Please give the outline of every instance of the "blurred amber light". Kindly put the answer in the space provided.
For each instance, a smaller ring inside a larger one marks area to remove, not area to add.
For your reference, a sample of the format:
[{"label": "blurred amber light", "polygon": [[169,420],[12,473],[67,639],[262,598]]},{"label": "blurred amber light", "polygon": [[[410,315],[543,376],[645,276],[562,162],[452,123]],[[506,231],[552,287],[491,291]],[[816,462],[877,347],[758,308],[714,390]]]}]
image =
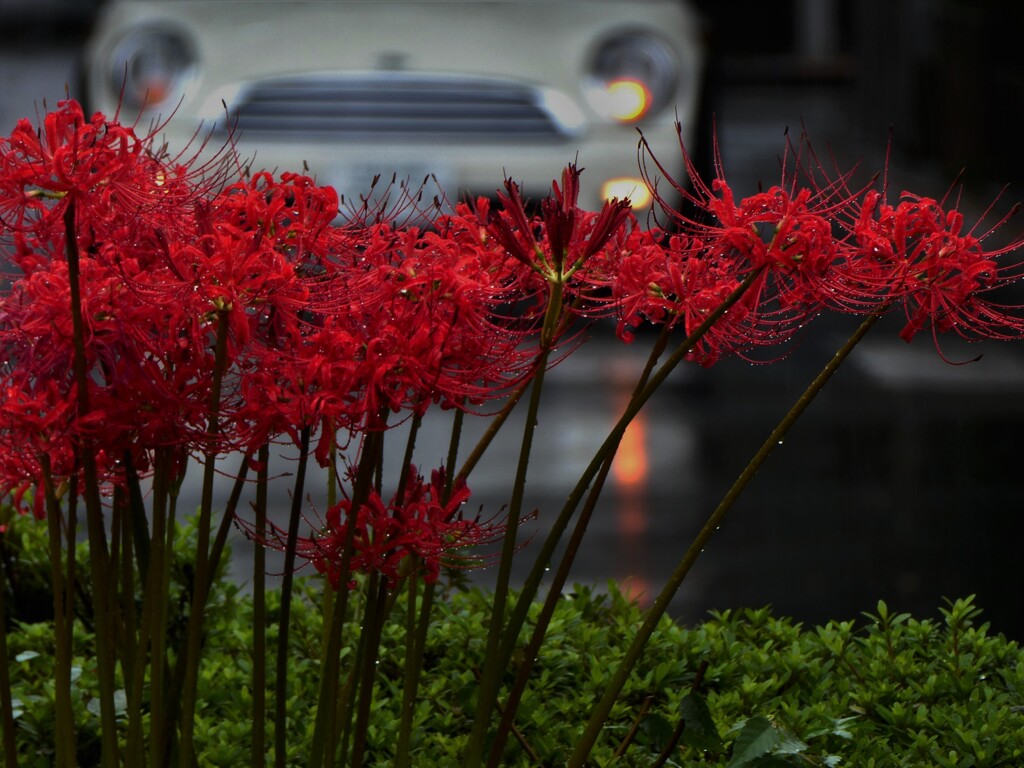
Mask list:
[{"label": "blurred amber light", "polygon": [[652,101],[651,93],[645,84],[636,79],[618,79],[610,82],[605,86],[607,112],[610,117],[625,122],[630,122],[638,120],[644,116],[650,108]]},{"label": "blurred amber light", "polygon": [[628,487],[632,488],[641,487],[646,483],[648,474],[647,439],[646,422],[641,416],[637,416],[624,432],[613,465],[614,476],[620,487]]},{"label": "blurred amber light", "polygon": [[650,190],[642,179],[630,177],[620,177],[608,180],[602,186],[601,193],[602,199],[607,200],[617,199],[622,200],[629,200],[634,209],[643,209],[650,205],[652,198]]}]

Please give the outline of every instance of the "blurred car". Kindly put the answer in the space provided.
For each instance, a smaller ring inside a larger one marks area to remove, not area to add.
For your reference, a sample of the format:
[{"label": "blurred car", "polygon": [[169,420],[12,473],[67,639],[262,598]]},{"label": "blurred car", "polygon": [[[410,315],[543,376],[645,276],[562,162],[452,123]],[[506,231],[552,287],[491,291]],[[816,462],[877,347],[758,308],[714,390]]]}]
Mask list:
[{"label": "blurred car", "polygon": [[111,114],[120,109],[122,122],[174,115],[162,132],[172,150],[181,149],[196,136],[210,135],[214,147],[233,136],[241,157],[252,158],[251,169],[308,170],[352,201],[367,193],[375,176],[408,180],[414,188],[432,173],[450,200],[466,192],[491,196],[506,176],[521,182],[526,195],[543,195],[567,163],[575,161],[583,169],[581,204],[595,210],[606,197],[631,197],[638,208],[650,201],[638,172],[638,127],[668,169],[683,170],[674,123],[678,119],[687,142],[695,136],[704,60],[698,16],[680,0],[411,0],[323,0],[319,2],[243,0],[109,0],[101,9],[83,59],[87,107]]}]

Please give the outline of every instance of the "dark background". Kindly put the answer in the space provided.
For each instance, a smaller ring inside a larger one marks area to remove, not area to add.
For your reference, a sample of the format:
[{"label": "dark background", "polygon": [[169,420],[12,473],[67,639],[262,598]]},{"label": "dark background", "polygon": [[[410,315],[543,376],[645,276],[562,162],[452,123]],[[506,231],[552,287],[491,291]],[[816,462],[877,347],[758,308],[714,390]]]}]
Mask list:
[{"label": "dark background", "polygon": [[[995,629],[1024,640],[1021,601],[1022,482],[1019,471],[1024,410],[1024,355],[1019,344],[946,345],[943,351],[956,362],[984,355],[977,364],[954,366],[942,361],[926,334],[908,346],[897,338],[901,319],[892,317],[871,333],[752,483],[682,588],[672,611],[689,622],[708,610],[767,604],[807,622],[854,618],[883,598],[894,609],[932,617],[944,599],[974,594]],[[808,0],[709,2],[698,4],[706,17],[710,59],[706,113],[714,116],[728,178],[739,196],[776,181],[785,132],[805,128],[823,156],[834,154],[840,165],[860,161],[868,173],[883,167],[890,138],[889,185],[939,198],[965,168],[963,208],[970,222],[1009,183],[1000,211],[1021,199],[1020,107],[1024,98],[1017,3],[938,0]],[[782,414],[856,324],[855,318],[832,317],[816,321],[785,361],[766,367],[731,359],[709,370],[689,368],[674,377],[652,405],[643,436],[650,472],[639,485],[614,485],[591,527],[573,578],[599,584],[613,578],[648,596],[664,580],[711,509]],[[553,370],[527,502],[541,510],[538,535],[566,495],[573,474],[619,406],[622,376],[637,365],[638,349],[624,349],[603,331],[578,359]],[[90,2],[0,0],[0,131],[7,133],[17,117],[34,114],[33,102],[60,97],[66,82],[75,93],[75,57],[90,22]],[[488,507],[502,504],[511,447],[481,469],[477,498]],[[706,159],[709,129],[695,151]]]}]

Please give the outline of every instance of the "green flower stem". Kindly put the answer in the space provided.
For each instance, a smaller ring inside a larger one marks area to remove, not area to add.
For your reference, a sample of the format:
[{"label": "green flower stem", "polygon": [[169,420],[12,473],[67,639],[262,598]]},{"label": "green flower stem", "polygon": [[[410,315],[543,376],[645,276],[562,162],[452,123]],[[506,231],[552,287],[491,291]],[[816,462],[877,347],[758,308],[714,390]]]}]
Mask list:
[{"label": "green flower stem", "polygon": [[[187,627],[184,670],[179,718],[180,738],[180,753],[185,759],[193,753],[194,718],[197,701],[198,674],[201,650],[203,616],[205,605],[204,585],[209,582],[210,558],[210,535],[212,523],[213,489],[216,466],[216,452],[212,444],[205,457],[203,481],[197,528],[197,547],[195,571],[195,583]],[[216,335],[207,430],[207,437],[211,442],[215,441],[220,429],[220,404],[223,380],[227,365],[227,347],[230,309],[217,309]]]},{"label": "green flower stem", "polygon": [[399,506],[403,504],[404,499],[407,488],[414,455],[416,442],[423,419],[423,413],[416,413],[412,418],[409,435],[407,439],[405,451],[401,466],[398,486],[395,492],[395,498],[399,500]]},{"label": "green flower stem", "polygon": [[[266,550],[258,541],[253,550],[253,640],[252,707],[251,768],[264,768],[266,761],[266,686],[267,682],[266,599]],[[258,449],[258,467],[255,497],[255,530],[259,536],[266,530],[267,518],[269,474],[269,444],[265,443]]]},{"label": "green flower stem", "polygon": [[[352,767],[365,765],[364,754],[368,745],[368,734],[372,701],[383,626],[396,601],[396,595],[389,594],[387,579],[378,571],[372,571],[364,591],[365,601],[356,654],[343,691],[347,694],[338,705],[343,715],[336,720],[346,724],[343,737],[341,766],[348,762],[349,743],[353,744],[351,763]],[[350,715],[355,710],[355,722]]]},{"label": "green flower stem", "polygon": [[[166,655],[166,628],[168,609],[168,595],[164,585],[164,576],[169,570],[171,532],[168,528],[173,525],[169,516],[168,450],[158,449],[154,468],[152,488],[152,523],[147,571],[145,579],[143,609],[139,642],[139,654],[143,653],[147,639],[150,645],[150,737],[149,764],[158,766],[166,743],[168,726],[167,710],[164,694]],[[136,703],[129,702],[129,707],[141,707],[141,700]]]},{"label": "green flower stem", "polygon": [[[123,598],[123,616],[135,617],[135,589],[129,589],[129,582],[133,580],[133,560],[127,556],[129,548],[134,552],[138,579],[144,595],[137,627],[126,629],[125,646],[131,654],[131,661],[124,674],[127,703],[126,711],[130,713],[141,712],[149,646],[154,638],[153,629],[154,615],[159,613],[161,603],[167,598],[159,592],[159,571],[162,567],[162,560],[158,561],[154,574],[149,567],[153,549],[162,545],[150,540],[163,537],[162,520],[158,520],[154,497],[154,526],[151,534],[139,477],[130,450],[125,450],[122,458],[126,483],[127,497],[125,505],[128,516],[123,533],[123,547],[125,555],[122,559],[124,589]],[[128,720],[125,761],[132,764],[145,765],[145,740],[141,717],[131,716]],[[155,724],[151,709],[150,732],[162,729],[163,723]],[[153,666],[162,669],[163,659],[153,654]],[[159,691],[163,688],[152,688]]]},{"label": "green flower stem", "polygon": [[[321,600],[322,625],[320,642],[321,652],[321,661],[325,658],[331,635],[333,623],[333,611],[336,594],[328,580],[324,578]],[[341,481],[337,469],[337,458],[338,450],[336,445],[332,444],[329,451],[327,471],[326,504],[327,509],[331,509],[336,504]],[[257,531],[263,531],[261,527],[257,526]]]},{"label": "green flower stem", "polygon": [[285,551],[278,621],[278,637],[276,653],[275,681],[275,762],[278,768],[284,768],[287,756],[287,684],[288,674],[290,617],[297,539],[304,494],[305,477],[309,458],[310,426],[304,426],[300,433],[300,452],[294,484]]},{"label": "green flower stem", "polygon": [[532,569],[523,586],[509,622],[499,659],[502,669],[506,667],[513,654],[521,627],[525,624],[526,618],[558,543],[589,485],[604,463],[616,450],[627,427],[654,393],[720,317],[732,307],[764,272],[762,268],[753,271],[704,320],[673,352],[650,377],[640,393],[631,399],[625,411],[597,451],[574,488],[544,541]]},{"label": "green flower stem", "polygon": [[[454,485],[455,476],[452,470],[456,463],[466,413],[461,408],[457,408],[454,414],[448,450],[445,463],[445,479],[443,503],[447,503]],[[459,475],[464,479],[468,473]]]},{"label": "green flower stem", "polygon": [[[83,478],[93,593],[101,727],[101,768],[115,768],[119,765],[116,713],[114,698],[116,679],[115,661],[116,655],[117,619],[111,597],[115,589],[110,580],[110,563],[95,455],[91,445],[78,445]],[[89,378],[85,342],[85,327],[82,311],[80,255],[78,250],[75,202],[72,197],[67,202],[63,213],[74,352],[73,369],[76,386],[77,411],[80,418],[86,418],[90,412],[88,389]]]},{"label": "green flower stem", "polygon": [[245,485],[252,454],[248,453],[243,456],[238,470],[235,475],[233,486],[226,503],[219,527],[210,550],[209,565],[207,579],[203,585],[204,593],[204,602],[212,590],[213,582],[217,575],[221,560]]},{"label": "green flower stem", "polygon": [[[589,521],[595,509],[614,459],[618,444],[611,451],[603,463],[589,493],[549,588],[548,594],[536,620],[531,638],[526,648],[513,685],[504,706],[498,728],[492,745],[488,764],[489,768],[498,768],[505,744],[512,729],[517,708],[528,683],[529,677],[539,653],[551,619],[561,598],[561,591],[568,578],[571,566],[582,542]],[[633,398],[637,397],[643,390],[668,342],[670,331],[669,326],[663,326],[634,389]]]},{"label": "green flower stem", "polygon": [[418,685],[418,674],[422,661],[417,652],[418,630],[417,591],[418,579],[410,578],[407,583],[405,626],[405,659],[403,679],[403,693],[398,738],[394,763],[395,768],[409,768],[411,761],[409,753],[411,738],[411,725],[415,707],[415,691]]},{"label": "green flower stem", "polygon": [[[121,650],[122,679],[126,702],[140,701],[146,663],[145,628],[140,625],[140,618],[136,605],[136,566],[134,558],[130,520],[129,501],[123,488],[115,488],[112,496],[111,509],[112,559],[120,568],[118,600],[120,623],[119,646]],[[145,766],[145,752],[140,717],[135,714],[142,710],[126,708],[128,735],[122,746],[124,764]]]},{"label": "green flower stem", "polygon": [[[340,715],[342,696],[338,685],[343,629],[348,607],[349,589],[344,574],[348,573],[354,550],[355,525],[349,525],[343,542],[339,572],[343,575],[338,586],[331,614],[331,626],[323,654],[318,701],[310,752],[309,766],[317,768],[335,765],[334,758],[337,741],[337,724],[345,720]],[[379,463],[382,450],[383,433],[380,429],[367,433],[352,493],[351,508],[354,513],[368,498],[376,465]]]},{"label": "green flower stem", "polygon": [[[75,768],[75,728],[71,694],[72,634],[71,614],[65,604],[66,599],[72,602],[73,586],[66,582],[62,554],[61,510],[53,484],[49,456],[44,453],[39,456],[43,474],[43,489],[45,497],[51,577],[54,611],[55,657],[54,677],[55,695],[54,723],[55,749],[55,767],[60,768]],[[0,624],[5,620],[4,612],[0,609]],[[6,649],[2,649],[4,657],[2,662],[6,667]],[[0,584],[0,592],[4,591]]]},{"label": "green flower stem", "polygon": [[[373,694],[383,628],[394,602],[388,599],[388,580],[380,577],[374,600],[372,581],[363,624],[363,632],[367,642],[363,658],[359,690],[359,706],[357,710],[353,741],[353,765],[362,765],[367,738]],[[408,484],[417,437],[422,421],[422,414],[416,413],[413,417],[401,466],[401,474],[395,497],[398,501],[399,515],[404,513],[403,502]],[[408,581],[413,582],[417,576],[412,575]]]},{"label": "green flower stem", "polygon": [[[436,582],[425,584],[423,596],[419,603],[419,614],[415,629],[415,636],[411,648],[407,652],[403,685],[402,718],[400,724],[398,746],[396,753],[396,768],[410,768],[411,762],[410,751],[418,688],[422,671],[424,655],[436,592]],[[409,586],[410,613],[415,605],[415,581],[410,580]]]},{"label": "green flower stem", "polygon": [[76,549],[78,524],[77,519],[77,483],[73,480],[70,485],[71,491],[68,495],[67,515],[65,525],[64,555],[66,562],[63,582],[69,598],[64,600],[64,614],[63,625],[67,640],[69,655],[74,653],[73,636],[75,617],[75,600],[69,597],[75,594],[77,586],[77,553]]},{"label": "green flower stem", "polygon": [[885,313],[889,305],[884,305],[865,319],[850,338],[839,348],[832,359],[815,378],[768,437],[712,513],[646,614],[642,624],[600,699],[596,704],[584,731],[567,764],[567,768],[582,768],[599,736],[606,720],[636,662],[686,576],[732,506],[776,447],[876,321]]},{"label": "green flower stem", "polygon": [[[464,760],[465,768],[473,768],[482,762],[485,740],[506,662],[499,656],[507,602],[512,563],[517,547],[518,524],[521,517],[529,457],[536,425],[547,362],[561,315],[563,286],[557,281],[551,284],[551,293],[541,333],[540,350],[536,373],[533,381],[512,495],[507,516],[507,522],[491,610],[483,671],[477,693],[477,703],[473,727]],[[519,634],[516,627],[511,633]]]},{"label": "green flower stem", "polygon": [[[331,726],[341,721],[334,715],[338,714],[340,698],[338,682],[340,663],[339,657],[349,591],[346,584],[340,584],[338,590],[332,596],[329,629],[323,644],[322,663],[317,711],[311,748],[310,768],[325,768],[332,765],[337,743],[337,728]],[[343,565],[347,568],[351,555],[348,551],[343,557]]]},{"label": "green flower stem", "polygon": [[[411,757],[412,725],[414,717],[425,648],[429,629],[436,590],[436,581],[425,584],[423,597],[420,603],[418,620],[414,619],[417,589],[415,579],[410,579],[408,583],[408,601],[406,625],[406,654],[404,668],[402,707],[395,761],[395,768],[411,768]],[[450,469],[456,463],[465,415],[463,409],[455,409],[448,453],[444,465],[446,469],[442,503],[446,504],[453,488],[454,476]]]},{"label": "green flower stem", "polygon": [[[340,757],[335,765],[343,767],[349,764],[349,752],[354,724],[353,713],[356,709],[359,690],[358,684],[367,642],[367,632],[359,631],[354,654],[352,654],[344,685],[339,687],[336,705],[337,713],[333,721],[335,725],[329,729],[332,749],[340,734]],[[373,587],[372,573],[369,578],[369,584],[364,587],[363,599],[368,601]],[[358,609],[354,605],[354,614]]]},{"label": "green flower stem", "polygon": [[[450,480],[449,485],[457,478],[464,479],[468,477],[523,396],[533,383],[533,376],[526,376],[520,385],[511,393],[500,411],[488,419],[488,426],[457,474],[452,477],[449,471]],[[551,323],[554,330],[543,334],[549,338],[559,338],[571,324],[572,313],[565,313],[563,317],[547,317],[545,324]],[[532,367],[547,366],[551,350],[542,346]],[[446,467],[454,467],[455,452],[451,452]],[[457,418],[462,415],[462,411],[457,411]],[[550,305],[547,315],[551,315]]]},{"label": "green flower stem", "polygon": [[147,577],[150,540],[149,528],[140,480],[130,450],[125,450],[123,456],[126,484],[129,491],[129,510],[134,549],[140,581],[145,584]]},{"label": "green flower stem", "polygon": [[[170,589],[176,526],[177,501],[184,476],[182,472],[172,483],[168,472],[161,472],[164,500],[156,497],[154,509],[166,509],[163,563],[159,592],[163,596],[154,631],[152,657],[153,670],[149,689],[153,692],[151,707],[150,763],[153,767],[167,764],[166,756],[170,750],[176,749],[176,724],[181,701],[180,691],[183,683],[185,659],[183,647],[179,647],[173,671],[171,670],[167,650],[169,610],[168,600]],[[175,466],[175,448],[166,448],[157,453],[159,464],[167,466]],[[162,721],[163,729],[155,730]],[[164,695],[154,695],[162,691]]]},{"label": "green flower stem", "polygon": [[[193,589],[193,599],[189,619],[190,628],[193,615],[197,616],[201,624],[226,542],[244,486],[251,454],[247,454],[243,458],[221,519],[217,534],[209,548],[205,577],[199,575],[198,568]],[[180,674],[180,688],[183,692],[189,668],[188,663],[191,658],[187,646],[184,657],[186,664]],[[172,558],[168,557],[165,560],[165,596],[169,577],[169,563]],[[173,535],[173,513],[168,524],[168,536]],[[169,537],[165,547],[166,553],[173,552],[172,542]],[[166,627],[166,607],[164,607],[163,627]],[[186,644],[191,635],[186,635]]]},{"label": "green flower stem", "polygon": [[371,579],[362,632],[366,640],[361,667],[361,678],[359,684],[359,699],[352,739],[352,766],[359,767],[364,766],[364,756],[367,745],[375,678],[383,627],[387,619],[388,588],[387,578],[374,572]]},{"label": "green flower stem", "polygon": [[[510,395],[500,411],[489,419],[487,428],[457,473],[452,476],[452,481],[456,478],[466,479],[475,467],[502,427],[530,385],[532,379],[528,378]],[[445,466],[449,468],[454,467],[454,460]]]}]

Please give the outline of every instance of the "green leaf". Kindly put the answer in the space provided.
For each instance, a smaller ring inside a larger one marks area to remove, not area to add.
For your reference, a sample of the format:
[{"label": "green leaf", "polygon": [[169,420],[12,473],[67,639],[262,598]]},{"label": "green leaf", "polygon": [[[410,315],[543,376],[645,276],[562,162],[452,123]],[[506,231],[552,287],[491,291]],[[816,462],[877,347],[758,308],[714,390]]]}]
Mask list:
[{"label": "green leaf", "polygon": [[727,768],[739,768],[750,765],[758,758],[770,752],[782,740],[782,736],[767,718],[758,716],[748,719],[744,724],[733,746],[733,754]]},{"label": "green leaf", "polygon": [[699,693],[690,693],[682,701],[680,707],[680,714],[685,724],[681,742],[696,750],[717,752],[722,750],[722,741],[706,701]]},{"label": "green leaf", "polygon": [[780,735],[780,742],[774,749],[774,754],[783,755],[793,755],[802,753],[808,749],[808,745],[791,733],[784,729],[776,728]]},{"label": "green leaf", "polygon": [[667,744],[673,733],[673,725],[662,715],[656,712],[644,718],[640,725],[640,732],[643,737],[644,743],[655,746],[660,750]]}]

